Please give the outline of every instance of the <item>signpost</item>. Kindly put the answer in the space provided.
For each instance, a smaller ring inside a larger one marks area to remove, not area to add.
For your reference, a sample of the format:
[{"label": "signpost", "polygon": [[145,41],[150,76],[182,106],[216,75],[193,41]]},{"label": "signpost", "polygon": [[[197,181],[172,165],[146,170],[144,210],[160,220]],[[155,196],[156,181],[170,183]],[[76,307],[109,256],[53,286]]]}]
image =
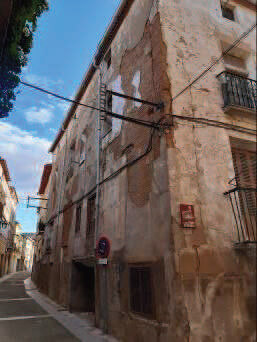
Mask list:
[{"label": "signpost", "polygon": [[104,259],[98,259],[98,264],[101,265],[107,265],[108,263],[108,259],[106,258],[102,258]]},{"label": "signpost", "polygon": [[96,248],[96,256],[99,260],[99,264],[101,259],[102,260],[103,260],[106,259],[106,262],[104,262],[102,261],[101,264],[107,264],[107,260],[108,257],[110,253],[110,242],[108,238],[104,236],[100,237],[97,243]]}]

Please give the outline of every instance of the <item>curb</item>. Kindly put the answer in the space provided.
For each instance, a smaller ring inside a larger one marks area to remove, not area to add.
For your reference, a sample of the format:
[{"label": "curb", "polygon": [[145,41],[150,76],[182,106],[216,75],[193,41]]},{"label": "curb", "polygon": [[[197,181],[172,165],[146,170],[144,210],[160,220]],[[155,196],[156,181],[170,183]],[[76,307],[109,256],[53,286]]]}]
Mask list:
[{"label": "curb", "polygon": [[32,278],[27,278],[24,282],[26,293],[33,299],[46,311],[56,320],[82,342],[119,342],[115,338],[103,334],[101,330],[94,327],[88,320],[80,318],[74,314],[71,313],[61,306],[57,304],[44,294],[40,293],[35,285],[31,279]]},{"label": "curb", "polygon": [[14,273],[10,273],[1,277],[0,278],[0,283],[1,283],[8,279],[15,274],[19,272],[12,272]]}]

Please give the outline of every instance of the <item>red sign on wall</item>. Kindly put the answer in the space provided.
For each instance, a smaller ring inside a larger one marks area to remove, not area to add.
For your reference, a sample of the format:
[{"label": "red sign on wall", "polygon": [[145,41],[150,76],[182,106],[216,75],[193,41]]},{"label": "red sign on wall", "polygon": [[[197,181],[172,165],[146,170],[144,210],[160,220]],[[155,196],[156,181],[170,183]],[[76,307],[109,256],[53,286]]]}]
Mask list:
[{"label": "red sign on wall", "polygon": [[181,204],[180,205],[181,224],[182,229],[183,228],[196,228],[196,224],[195,219],[194,209],[193,205]]}]

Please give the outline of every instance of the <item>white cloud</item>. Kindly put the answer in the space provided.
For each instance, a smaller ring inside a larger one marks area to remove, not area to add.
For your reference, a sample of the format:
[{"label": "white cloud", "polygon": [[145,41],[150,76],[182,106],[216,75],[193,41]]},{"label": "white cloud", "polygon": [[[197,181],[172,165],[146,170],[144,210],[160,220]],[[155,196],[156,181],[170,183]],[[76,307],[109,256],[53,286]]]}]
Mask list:
[{"label": "white cloud", "polygon": [[53,128],[49,128],[49,131],[52,133],[57,134],[58,130],[58,129]]},{"label": "white cloud", "polygon": [[53,107],[51,106],[49,106],[45,108],[41,108],[33,107],[29,108],[25,114],[26,120],[31,123],[36,123],[45,124],[52,120],[53,112]]},{"label": "white cloud", "polygon": [[61,85],[63,84],[63,81],[59,79],[60,80],[53,80],[45,76],[42,76],[30,73],[29,72],[28,70],[25,70],[24,74],[24,80],[31,84],[47,88],[52,86]]},{"label": "white cloud", "polygon": [[70,106],[70,103],[66,102],[59,102],[57,105],[58,108],[66,112]]},{"label": "white cloud", "polygon": [[18,193],[23,196],[30,194],[36,194],[38,190],[43,165],[51,160],[50,156],[48,154],[48,150],[51,142],[46,139],[35,136],[30,132],[23,130],[18,127],[6,122],[0,122],[0,155],[7,160],[8,165],[13,182],[16,187]]}]

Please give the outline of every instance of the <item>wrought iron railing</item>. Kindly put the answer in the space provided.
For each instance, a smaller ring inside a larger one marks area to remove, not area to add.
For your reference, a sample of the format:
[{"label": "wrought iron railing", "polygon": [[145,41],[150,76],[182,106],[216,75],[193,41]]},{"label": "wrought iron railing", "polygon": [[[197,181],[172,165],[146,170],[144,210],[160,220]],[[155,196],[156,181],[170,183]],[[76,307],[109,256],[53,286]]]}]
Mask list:
[{"label": "wrought iron railing", "polygon": [[257,239],[256,224],[256,194],[257,189],[253,188],[248,188],[236,187],[224,193],[225,196],[227,196],[230,202],[234,216],[236,232],[236,242],[242,243],[243,242],[252,242],[256,243]]},{"label": "wrought iron railing", "polygon": [[224,108],[233,106],[242,107],[252,110],[256,110],[257,106],[257,90],[256,81],[254,80],[225,71],[217,76],[221,83],[222,91],[224,102]]}]

